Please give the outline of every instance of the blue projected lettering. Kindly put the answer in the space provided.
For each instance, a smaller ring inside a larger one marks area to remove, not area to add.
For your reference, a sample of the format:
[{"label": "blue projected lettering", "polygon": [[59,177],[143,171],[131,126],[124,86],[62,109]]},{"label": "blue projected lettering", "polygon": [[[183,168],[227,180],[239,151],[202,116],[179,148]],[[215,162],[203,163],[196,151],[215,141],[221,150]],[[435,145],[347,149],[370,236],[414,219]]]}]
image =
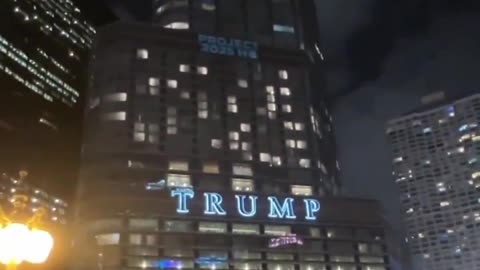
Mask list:
[{"label": "blue projected lettering", "polygon": [[[257,216],[257,212],[261,212],[262,215],[268,215],[269,218],[282,219],[297,219],[295,212],[304,214],[304,220],[311,221],[317,220],[318,214],[321,209],[321,204],[319,200],[312,198],[294,198],[290,197],[284,198],[279,198],[274,196],[260,197],[257,195],[235,194],[230,196],[235,197],[236,209],[237,215],[245,218],[249,218]],[[233,204],[231,207],[229,200],[224,207],[223,197],[220,193],[203,192],[203,214],[208,215],[224,216],[227,215],[226,209],[234,209]],[[197,205],[197,200],[194,201],[195,193],[193,189],[189,188],[175,188],[170,191],[170,196],[176,199],[176,212],[180,214],[185,214],[190,213],[189,206],[192,204]],[[266,207],[261,207],[261,211],[257,211],[258,203],[264,203],[269,205]]]},{"label": "blue projected lettering", "polygon": [[238,213],[244,217],[251,217],[255,216],[257,208],[257,201],[258,197],[256,196],[249,195],[248,198],[250,202],[250,203],[249,207],[250,211],[247,211],[245,205],[245,199],[248,197],[245,195],[235,195],[237,205],[237,209]]},{"label": "blue projected lettering", "polygon": [[211,215],[226,215],[226,211],[222,208],[221,204],[223,200],[222,196],[220,194],[216,193],[204,193],[205,203],[205,205],[204,214]]},{"label": "blue projected lettering", "polygon": [[284,204],[280,205],[279,200],[275,197],[270,196],[269,195],[268,200],[270,203],[270,210],[268,216],[271,218],[279,218],[296,219],[293,208],[293,203],[294,199],[292,198],[286,198],[283,203]]},{"label": "blue projected lettering", "polygon": [[207,35],[200,34],[198,37],[198,41],[201,46],[201,51],[203,52],[222,55],[242,57],[244,58],[257,59],[259,54],[257,52],[258,48],[258,44],[252,41],[248,41],[230,38],[226,38]]},{"label": "blue projected lettering", "polygon": [[320,203],[318,200],[314,199],[304,199],[303,202],[304,200],[306,214],[305,219],[308,220],[316,220],[316,216],[315,214],[320,211]]},{"label": "blue projected lettering", "polygon": [[179,188],[171,190],[171,197],[177,197],[177,207],[176,212],[182,214],[189,213],[189,210],[187,206],[187,198],[191,200],[194,196],[194,191],[191,189],[182,188]]}]

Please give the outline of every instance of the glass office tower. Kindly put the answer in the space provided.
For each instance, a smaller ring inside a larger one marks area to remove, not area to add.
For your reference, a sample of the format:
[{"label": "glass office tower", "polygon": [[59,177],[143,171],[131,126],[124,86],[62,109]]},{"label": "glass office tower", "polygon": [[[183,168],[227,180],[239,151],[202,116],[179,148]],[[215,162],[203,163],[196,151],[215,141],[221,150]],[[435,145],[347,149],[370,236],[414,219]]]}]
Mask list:
[{"label": "glass office tower", "polygon": [[432,104],[428,107],[390,121],[387,126],[387,133],[391,143],[393,152],[393,176],[401,191],[401,199],[407,231],[407,239],[415,270],[432,269],[440,270],[475,269],[480,268],[479,244],[480,208],[480,164],[478,160],[480,153],[480,138],[478,125],[480,121],[480,95],[476,94],[465,98]]},{"label": "glass office tower", "polygon": [[76,216],[80,236],[76,244],[80,252],[78,267],[92,268],[133,269],[138,268],[315,270],[389,269],[379,207],[374,201],[332,197],[338,193],[337,166],[330,117],[321,96],[322,81],[311,71],[318,68],[321,55],[316,42],[315,20],[306,15],[300,16],[301,10],[313,11],[306,1],[256,1],[155,1],[151,23],[116,23],[100,29],[92,67],[92,80],[86,112],[86,127]]},{"label": "glass office tower", "polygon": [[[81,95],[87,84],[87,65],[95,31],[84,19],[79,9],[70,0],[45,0],[39,1],[17,0],[5,0],[0,2],[0,81],[1,85],[0,98],[2,105],[0,111],[0,145],[2,153],[0,170],[15,173],[20,169],[28,169],[38,185],[44,179],[60,179],[71,174],[71,166],[64,161],[76,158],[65,154],[78,145],[79,138],[71,139],[76,135],[72,130],[78,134],[81,112]],[[62,189],[57,185],[54,189],[58,192]]]}]

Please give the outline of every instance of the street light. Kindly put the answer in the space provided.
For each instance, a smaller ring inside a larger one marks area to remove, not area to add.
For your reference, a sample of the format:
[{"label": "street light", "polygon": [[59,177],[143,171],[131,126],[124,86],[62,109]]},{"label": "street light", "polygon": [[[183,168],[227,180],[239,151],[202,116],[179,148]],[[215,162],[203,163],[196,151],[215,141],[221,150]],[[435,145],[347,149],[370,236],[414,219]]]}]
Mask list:
[{"label": "street light", "polygon": [[8,270],[15,270],[19,264],[25,261],[29,263],[36,264],[44,263],[47,259],[53,247],[54,243],[53,238],[49,232],[39,229],[42,225],[42,220],[46,213],[45,208],[39,208],[32,217],[24,218],[26,205],[28,201],[28,197],[24,195],[15,195],[13,198],[13,211],[7,216],[0,207],[0,263],[6,265]]}]

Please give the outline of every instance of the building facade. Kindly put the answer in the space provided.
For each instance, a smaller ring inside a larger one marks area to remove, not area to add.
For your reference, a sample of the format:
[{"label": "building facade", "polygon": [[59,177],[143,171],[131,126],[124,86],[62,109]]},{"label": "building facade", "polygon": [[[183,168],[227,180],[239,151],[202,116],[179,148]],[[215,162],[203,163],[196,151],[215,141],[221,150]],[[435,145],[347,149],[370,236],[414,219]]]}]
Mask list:
[{"label": "building facade", "polygon": [[406,240],[409,246],[415,270],[433,269],[440,270],[480,269],[480,246],[478,242],[480,221],[480,166],[477,160],[480,154],[480,137],[478,125],[480,121],[480,95],[477,94],[445,104],[439,105],[392,120],[388,124],[387,133],[392,145],[393,155],[393,176],[401,191],[401,197],[408,236]]},{"label": "building facade", "polygon": [[12,204],[14,201],[13,196],[18,195],[23,195],[28,196],[29,200],[26,206],[27,216],[32,215],[40,208],[44,208],[46,212],[47,223],[66,225],[67,221],[67,212],[68,204],[63,200],[55,196],[40,188],[33,186],[26,181],[24,177],[13,177],[5,173],[3,173],[0,178],[0,207],[6,211],[7,209],[12,208]]},{"label": "building facade", "polygon": [[[73,140],[78,144],[78,134],[81,112],[81,95],[87,83],[86,74],[90,50],[93,43],[94,29],[83,18],[78,8],[71,1],[47,0],[43,1],[7,0],[0,3],[0,80],[2,87],[0,97],[2,104],[0,111],[0,137],[2,152],[2,171],[16,172],[23,167],[29,169],[34,179],[51,179],[62,178],[50,172],[62,170],[67,165],[63,163],[67,156],[63,155],[68,147],[73,148],[78,146],[70,146],[69,142]],[[48,161],[44,156],[49,156]]]},{"label": "building facade", "polygon": [[86,268],[134,269],[139,268],[321,270],[388,269],[388,259],[378,205],[371,201],[336,198],[340,186],[330,116],[321,97],[321,80],[311,72],[322,58],[316,39],[317,34],[306,18],[299,15],[309,1],[256,1],[218,1],[156,1],[151,18],[154,24],[130,23],[115,23],[99,30],[92,67],[92,80],[86,112],[85,134],[76,215],[80,233],[76,246],[84,252],[76,266]]}]

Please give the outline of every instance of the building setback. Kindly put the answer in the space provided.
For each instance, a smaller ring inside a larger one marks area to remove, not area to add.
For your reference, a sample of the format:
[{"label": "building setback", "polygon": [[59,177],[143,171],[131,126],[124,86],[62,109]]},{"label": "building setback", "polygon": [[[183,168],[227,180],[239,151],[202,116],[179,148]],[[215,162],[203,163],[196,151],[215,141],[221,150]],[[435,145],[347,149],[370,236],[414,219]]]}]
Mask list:
[{"label": "building setback", "polygon": [[79,253],[77,267],[137,268],[317,270],[389,269],[382,222],[377,204],[373,201],[332,197],[339,194],[338,168],[329,113],[321,97],[322,81],[310,71],[318,66],[321,57],[314,26],[307,24],[309,16],[300,17],[300,10],[313,11],[308,1],[255,1],[212,1],[155,1],[151,23],[114,23],[99,30],[92,67],[92,81],[86,113],[84,147],[77,201],[78,249],[87,252]]},{"label": "building setback", "polygon": [[[0,94],[2,105],[0,111],[0,145],[2,149],[2,172],[16,173],[20,168],[28,169],[38,185],[43,178],[53,180],[69,174],[65,160],[72,157],[64,153],[74,150],[79,139],[74,132],[78,134],[80,119],[82,93],[87,83],[86,75],[89,51],[92,46],[95,31],[83,18],[79,9],[70,0],[46,0],[38,1],[16,0],[4,0],[0,4],[0,80],[2,87]],[[58,174],[59,170],[67,174]]]},{"label": "building setback", "polygon": [[393,176],[401,191],[401,196],[407,233],[407,240],[413,260],[413,269],[418,270],[430,269],[441,270],[480,269],[480,246],[478,242],[480,221],[480,166],[478,160],[480,153],[480,135],[478,126],[480,122],[480,96],[479,94],[442,104],[430,105],[429,108],[388,121],[387,133],[392,145],[393,155]]}]

